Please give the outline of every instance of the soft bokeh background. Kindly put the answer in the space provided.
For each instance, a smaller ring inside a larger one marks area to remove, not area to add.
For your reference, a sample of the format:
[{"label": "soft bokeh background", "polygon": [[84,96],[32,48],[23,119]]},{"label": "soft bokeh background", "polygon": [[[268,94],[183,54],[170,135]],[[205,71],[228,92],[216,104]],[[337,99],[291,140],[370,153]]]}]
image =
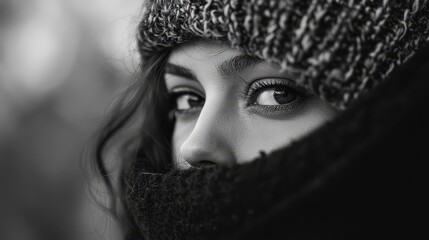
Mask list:
[{"label": "soft bokeh background", "polygon": [[[120,239],[113,221],[91,202],[84,189],[85,183],[82,178],[81,163],[82,150],[98,127],[102,120],[108,105],[119,91],[125,87],[132,77],[138,64],[138,56],[134,47],[135,28],[141,14],[142,0],[0,0],[0,239],[5,240],[96,239]],[[89,176],[88,180],[97,183],[98,179],[94,176]]]}]

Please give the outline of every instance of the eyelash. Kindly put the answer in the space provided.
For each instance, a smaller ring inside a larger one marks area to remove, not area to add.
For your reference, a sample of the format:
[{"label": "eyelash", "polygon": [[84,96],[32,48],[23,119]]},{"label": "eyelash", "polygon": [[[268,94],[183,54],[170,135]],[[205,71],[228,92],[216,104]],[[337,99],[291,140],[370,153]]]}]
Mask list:
[{"label": "eyelash", "polygon": [[[241,97],[245,102],[245,107],[252,111],[267,114],[271,114],[279,112],[288,112],[292,111],[298,107],[306,100],[314,96],[306,90],[298,86],[291,80],[280,78],[263,78],[255,81],[249,84],[247,88],[240,92]],[[292,101],[291,103],[276,105],[262,105],[256,104],[257,97],[259,93],[270,88],[277,88],[288,89],[294,91],[297,95],[297,99]],[[170,117],[177,117],[191,115],[199,111],[201,107],[192,107],[188,110],[181,110],[177,109],[177,102],[179,97],[186,95],[194,96],[204,100],[204,97],[195,90],[187,87],[177,87],[169,92],[169,98],[171,101],[172,107],[170,113]]]}]

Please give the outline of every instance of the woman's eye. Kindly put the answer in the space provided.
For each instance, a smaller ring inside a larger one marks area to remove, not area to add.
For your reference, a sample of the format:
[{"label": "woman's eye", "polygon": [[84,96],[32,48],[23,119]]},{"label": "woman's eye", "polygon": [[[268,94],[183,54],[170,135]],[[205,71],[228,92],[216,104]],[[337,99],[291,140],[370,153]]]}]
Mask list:
[{"label": "woman's eye", "polygon": [[288,114],[293,112],[302,105],[306,101],[303,101],[313,96],[308,91],[297,86],[295,82],[289,79],[273,78],[269,78],[265,79],[261,79],[254,82],[250,85],[246,96],[247,105],[253,112],[264,116],[272,114]]},{"label": "woman's eye", "polygon": [[196,95],[192,94],[182,94],[176,97],[176,109],[179,110],[188,110],[194,107],[198,107],[202,105],[202,99]]},{"label": "woman's eye", "polygon": [[172,93],[175,106],[173,110],[174,110],[176,114],[189,113],[193,112],[198,111],[201,109],[204,104],[204,98],[200,97],[198,94],[187,92],[175,92],[177,93]]},{"label": "woman's eye", "polygon": [[259,91],[256,98],[255,103],[255,104],[262,105],[278,105],[287,104],[292,102],[296,100],[298,96],[298,93],[292,89],[288,89],[285,87],[273,87],[275,88],[270,88]]}]

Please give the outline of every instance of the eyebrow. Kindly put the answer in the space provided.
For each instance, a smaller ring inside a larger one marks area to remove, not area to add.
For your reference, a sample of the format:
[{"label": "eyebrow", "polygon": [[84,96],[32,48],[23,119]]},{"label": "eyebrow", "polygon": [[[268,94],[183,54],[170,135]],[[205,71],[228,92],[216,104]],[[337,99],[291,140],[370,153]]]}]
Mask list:
[{"label": "eyebrow", "polygon": [[[227,78],[235,75],[236,73],[244,71],[245,69],[255,65],[263,61],[263,59],[244,54],[243,55],[239,55],[231,58],[223,62],[218,66],[216,67],[219,75],[223,78]],[[177,65],[171,63],[167,63],[165,70],[165,74],[171,74],[186,78],[193,81],[197,81],[197,78],[194,72],[187,68]]]},{"label": "eyebrow", "polygon": [[264,61],[263,59],[244,54],[243,55],[239,55],[228,60],[222,63],[218,66],[217,67],[218,74],[223,78],[227,78],[233,76],[237,73],[244,71],[244,70],[261,62]]},{"label": "eyebrow", "polygon": [[195,81],[197,81],[197,79],[194,73],[190,70],[184,67],[176,65],[171,63],[167,63],[165,69],[165,74],[171,74],[186,78],[187,79]]}]

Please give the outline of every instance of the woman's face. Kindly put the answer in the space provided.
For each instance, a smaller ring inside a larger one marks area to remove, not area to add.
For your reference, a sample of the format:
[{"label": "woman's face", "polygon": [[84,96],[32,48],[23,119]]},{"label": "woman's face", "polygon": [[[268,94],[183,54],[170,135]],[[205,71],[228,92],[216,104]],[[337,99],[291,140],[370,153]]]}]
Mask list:
[{"label": "woman's face", "polygon": [[173,50],[168,60],[165,76],[166,87],[176,105],[174,111],[176,120],[172,140],[173,157],[175,165],[180,169],[186,169],[192,166],[197,166],[215,164],[227,165],[238,164],[250,161],[259,155],[261,151],[268,152],[287,145],[309,133],[329,119],[336,115],[337,111],[328,104],[297,85],[295,81],[296,77],[289,73],[279,71],[279,67],[257,58],[246,55],[221,43],[212,41],[199,41],[193,43],[182,45]]}]

